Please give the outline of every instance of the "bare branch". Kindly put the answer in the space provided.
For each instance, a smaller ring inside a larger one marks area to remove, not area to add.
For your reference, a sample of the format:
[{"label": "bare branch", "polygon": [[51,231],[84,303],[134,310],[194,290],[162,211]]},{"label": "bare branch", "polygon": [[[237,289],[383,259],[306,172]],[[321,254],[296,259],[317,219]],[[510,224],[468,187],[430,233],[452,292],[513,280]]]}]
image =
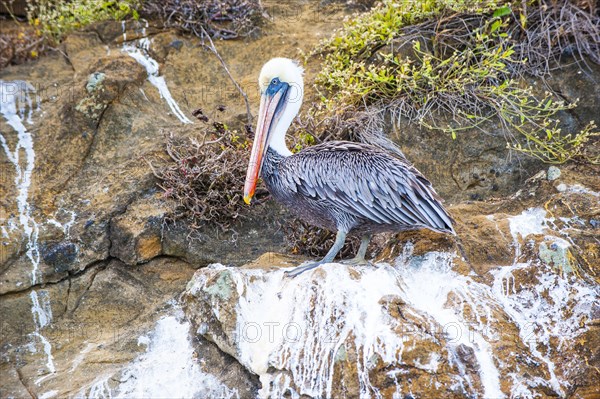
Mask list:
[{"label": "bare branch", "polygon": [[227,65],[219,53],[214,44],[210,36],[202,26],[203,37],[209,40],[210,45],[203,44],[203,46],[211,51],[217,58],[220,62],[223,68],[234,85],[243,98],[246,106],[247,116],[247,121],[248,125],[252,125],[253,117],[251,113],[250,106],[248,98],[246,94],[241,87],[234,78],[229,70]]}]

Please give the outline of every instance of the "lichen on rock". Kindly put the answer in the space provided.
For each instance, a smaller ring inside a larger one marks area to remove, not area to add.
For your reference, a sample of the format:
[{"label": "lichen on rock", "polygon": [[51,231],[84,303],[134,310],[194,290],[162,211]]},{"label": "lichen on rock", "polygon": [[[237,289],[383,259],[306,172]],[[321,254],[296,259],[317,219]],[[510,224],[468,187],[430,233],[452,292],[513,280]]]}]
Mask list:
[{"label": "lichen on rock", "polygon": [[86,85],[86,90],[91,94],[92,92],[97,90],[101,88],[102,83],[106,77],[105,73],[99,72],[95,72],[91,74],[90,74],[88,78],[88,82]]}]

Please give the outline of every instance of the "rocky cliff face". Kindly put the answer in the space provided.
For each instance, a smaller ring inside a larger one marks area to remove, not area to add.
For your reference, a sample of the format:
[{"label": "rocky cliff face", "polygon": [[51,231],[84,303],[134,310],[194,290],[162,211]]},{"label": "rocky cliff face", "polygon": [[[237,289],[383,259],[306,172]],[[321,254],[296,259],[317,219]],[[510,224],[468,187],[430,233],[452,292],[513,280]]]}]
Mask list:
[{"label": "rocky cliff face", "polygon": [[[524,170],[501,149],[496,137],[478,144],[477,150],[446,158],[448,146],[433,149],[440,156],[424,157],[432,147],[428,139],[411,140],[408,152],[444,195],[457,203],[449,208],[456,220],[460,244],[426,233],[410,233],[391,240],[383,256],[373,266],[353,267],[332,264],[288,281],[281,270],[303,260],[268,254],[249,264],[262,253],[283,251],[281,236],[273,232],[278,210],[236,226],[237,240],[208,226],[191,240],[184,225],[164,227],[166,207],[147,162],[162,162],[165,132],[192,136],[199,128],[190,111],[200,106],[206,111],[227,104],[222,120],[233,126],[245,122],[245,106],[215,58],[192,39],[135,25],[103,24],[67,37],[60,54],[1,71],[0,147],[0,397],[235,397],[278,396],[393,397],[593,397],[599,393],[598,280],[600,260],[599,227],[600,172],[593,168],[574,166],[548,174],[535,162]],[[264,60],[277,55],[295,56],[298,46],[305,51],[338,26],[344,11],[301,3],[269,7],[274,17],[262,38],[247,42],[216,43],[253,104],[257,104],[255,79]],[[502,170],[508,163],[511,176],[494,180],[499,187],[459,180]],[[487,198],[495,192],[510,193],[504,200],[464,202],[472,196]],[[598,75],[593,73],[585,90],[598,86]],[[308,82],[318,64],[308,64]],[[449,169],[456,179],[447,179]]]}]

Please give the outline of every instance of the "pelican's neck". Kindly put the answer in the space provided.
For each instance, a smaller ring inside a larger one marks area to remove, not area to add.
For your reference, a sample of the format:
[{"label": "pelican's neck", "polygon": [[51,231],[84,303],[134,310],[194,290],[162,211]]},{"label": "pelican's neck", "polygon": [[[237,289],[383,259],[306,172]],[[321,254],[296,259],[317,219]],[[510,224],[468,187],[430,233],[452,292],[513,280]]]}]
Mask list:
[{"label": "pelican's neck", "polygon": [[286,144],[285,138],[288,130],[295,117],[297,116],[301,107],[303,96],[302,90],[303,86],[300,78],[300,84],[295,84],[290,87],[290,92],[285,99],[286,103],[283,113],[276,126],[273,132],[268,146],[284,158],[293,154],[289,149]]},{"label": "pelican's neck", "polygon": [[286,157],[292,155],[292,153],[287,146],[285,139],[286,134],[289,127],[289,123],[284,129],[281,122],[277,127],[277,129],[273,132],[273,136],[269,144],[269,147],[280,155]]}]

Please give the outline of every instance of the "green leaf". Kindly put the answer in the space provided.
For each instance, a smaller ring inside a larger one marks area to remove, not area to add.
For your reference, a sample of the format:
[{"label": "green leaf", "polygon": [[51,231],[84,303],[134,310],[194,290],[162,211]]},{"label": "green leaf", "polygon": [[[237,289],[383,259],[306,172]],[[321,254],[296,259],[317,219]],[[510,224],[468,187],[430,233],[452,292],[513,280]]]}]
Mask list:
[{"label": "green leaf", "polygon": [[492,33],[499,29],[502,25],[502,21],[500,20],[496,20],[491,26],[491,31]]},{"label": "green leaf", "polygon": [[521,13],[519,17],[520,17],[520,23],[522,28],[525,29],[526,29],[527,20],[527,16],[525,14]]},{"label": "green leaf", "polygon": [[506,5],[494,11],[493,16],[495,18],[502,17],[507,15],[511,13],[512,10],[511,10],[510,6]]}]

